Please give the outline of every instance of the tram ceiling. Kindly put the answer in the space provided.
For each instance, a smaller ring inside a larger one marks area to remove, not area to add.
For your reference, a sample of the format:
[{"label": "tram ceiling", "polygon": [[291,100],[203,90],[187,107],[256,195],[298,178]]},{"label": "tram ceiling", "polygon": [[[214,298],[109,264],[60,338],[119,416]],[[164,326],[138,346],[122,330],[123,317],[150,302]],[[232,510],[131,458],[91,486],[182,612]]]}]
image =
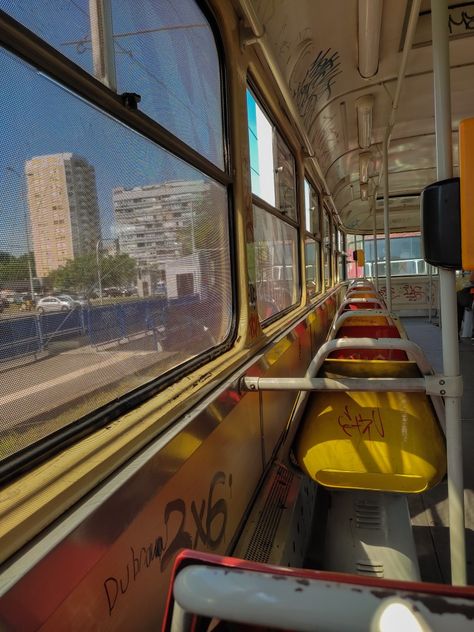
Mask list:
[{"label": "tram ceiling", "polygon": [[[397,0],[338,0],[328,3],[324,0],[253,0],[253,5],[301,115],[304,126],[343,222],[348,229],[354,230],[354,222],[364,231],[372,230],[373,220],[369,201],[361,200],[361,153],[370,151],[369,178],[369,198],[380,180],[382,157],[382,144],[391,111],[411,3]],[[390,191],[394,193],[418,193],[436,178],[430,1],[423,0],[414,35],[414,46],[408,54],[408,63],[390,144],[389,157]],[[474,2],[456,2],[449,9],[451,35],[450,46],[454,163],[457,164],[457,128],[460,120],[473,115],[474,85],[472,78],[474,63],[471,23],[464,16],[474,14]],[[392,198],[390,207],[400,229],[414,230],[419,228],[419,211],[405,204],[398,206]],[[369,26],[364,26],[366,35],[378,29],[377,11],[382,10],[379,47],[375,37],[368,52],[365,41],[358,37],[358,25],[362,20],[360,12],[368,14]],[[377,56],[363,68],[377,69],[367,80],[359,71],[361,46],[364,54]],[[362,124],[358,107],[361,101],[370,112]],[[368,126],[369,146],[361,138],[360,125]]]}]

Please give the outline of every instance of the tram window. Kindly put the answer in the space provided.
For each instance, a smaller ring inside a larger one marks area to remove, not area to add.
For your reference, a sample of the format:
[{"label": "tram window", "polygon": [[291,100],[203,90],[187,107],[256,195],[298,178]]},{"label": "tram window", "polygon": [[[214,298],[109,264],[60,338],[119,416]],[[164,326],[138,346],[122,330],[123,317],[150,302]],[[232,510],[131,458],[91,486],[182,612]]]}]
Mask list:
[{"label": "tram window", "polygon": [[319,198],[317,192],[305,178],[304,183],[305,217],[304,225],[306,233],[305,242],[306,287],[308,296],[312,297],[321,290],[320,273],[320,242],[315,239],[315,235],[319,236],[320,227],[319,208]]},{"label": "tram window", "polygon": [[299,298],[298,247],[297,229],[255,205],[253,207],[254,225],[255,273],[256,283],[257,305],[260,320],[263,321],[295,304]]},{"label": "tram window", "polygon": [[325,247],[329,248],[331,243],[330,224],[329,215],[328,217],[328,212],[325,210],[323,213],[323,243]]},{"label": "tram window", "polygon": [[[223,342],[230,335],[232,306],[227,194],[226,187],[71,92],[9,52],[0,50],[0,72],[11,97],[3,102],[4,132],[1,143],[4,172],[2,195],[5,203],[0,222],[0,272],[4,288],[20,296],[0,317],[2,375],[0,394],[1,459],[144,385]],[[21,357],[30,362],[17,367]],[[20,433],[10,422],[25,430]]]},{"label": "tram window", "polygon": [[251,181],[252,193],[258,196],[273,206],[275,205],[274,170],[273,163],[273,130],[270,122],[262,110],[249,90],[247,90],[247,105],[249,138]]},{"label": "tram window", "polygon": [[339,249],[338,246],[338,238],[337,234],[338,232],[334,222],[331,222],[331,245],[333,250],[335,251]]},{"label": "tram window", "polygon": [[312,234],[320,234],[320,214],[319,197],[317,193],[307,180],[304,181],[305,203],[305,227],[306,231]]},{"label": "tram window", "polygon": [[278,132],[275,132],[276,144],[276,163],[275,170],[276,188],[277,196],[276,205],[282,213],[295,220],[297,219],[296,201],[295,166],[295,161],[289,149]]},{"label": "tram window", "polygon": [[288,217],[297,220],[296,205],[295,172],[295,163],[294,158],[286,144],[258,103],[250,90],[247,90],[247,107],[250,160],[251,182],[252,193],[279,210]]},{"label": "tram window", "polygon": [[344,250],[344,233],[340,230],[338,230],[337,233],[337,248],[339,252],[343,252]]},{"label": "tram window", "polygon": [[69,0],[65,2],[58,2],[51,0],[36,1],[30,0],[0,0],[0,9],[12,17],[82,68],[91,74],[93,73],[89,3],[82,0]]},{"label": "tram window", "polygon": [[337,259],[336,265],[337,269],[336,271],[337,279],[339,282],[345,279],[345,264],[344,241],[344,235],[341,230],[336,228],[336,244],[335,248],[337,251],[336,255]]},{"label": "tram window", "polygon": [[308,296],[311,297],[320,292],[320,243],[308,237],[305,240],[305,257],[306,279],[306,287]]},{"label": "tram window", "polygon": [[347,254],[346,267],[346,275],[348,279],[360,278],[364,276],[364,266],[357,266],[357,264],[354,260],[353,255],[354,251],[358,249],[363,249],[363,240],[362,235],[356,235],[346,234],[346,250]]},{"label": "tram window", "polygon": [[[394,276],[399,276],[423,274],[428,274],[428,267],[422,256],[421,247],[421,238],[419,233],[406,233],[404,234],[391,234],[390,239],[391,273]],[[385,276],[386,272],[385,267],[385,237],[377,237],[377,256],[378,262],[377,269],[379,276]],[[374,241],[372,236],[365,237],[365,255],[368,266],[368,271],[371,275],[374,265]]]},{"label": "tram window", "polygon": [[344,257],[339,257],[338,275],[338,279],[341,283],[345,278],[345,264]]},{"label": "tram window", "polygon": [[[214,36],[208,21],[194,0],[181,0],[177,3],[166,0],[110,0],[114,59],[118,93],[130,92],[140,94],[139,109],[222,169],[224,165],[220,66]],[[63,2],[22,0],[0,0],[0,8],[36,34],[89,73],[94,75],[90,4],[85,0],[68,0]]]},{"label": "tram window", "polygon": [[135,92],[141,96],[139,108],[219,167],[224,168],[220,66],[214,36],[206,18],[194,0],[181,0],[177,3],[166,0],[112,0],[112,13],[118,92]]},{"label": "tram window", "polygon": [[328,213],[325,209],[323,215],[323,245],[324,273],[324,281],[325,289],[331,285],[332,273],[332,259],[331,236],[331,225]]}]

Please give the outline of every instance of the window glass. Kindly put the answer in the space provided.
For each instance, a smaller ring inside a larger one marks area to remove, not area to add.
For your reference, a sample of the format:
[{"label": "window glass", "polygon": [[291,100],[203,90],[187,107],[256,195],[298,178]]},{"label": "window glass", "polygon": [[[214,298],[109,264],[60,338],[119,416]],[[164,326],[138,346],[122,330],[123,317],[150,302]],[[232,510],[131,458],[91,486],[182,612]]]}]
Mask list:
[{"label": "window glass", "polygon": [[323,243],[325,247],[330,247],[331,243],[330,238],[330,223],[327,211],[324,211],[323,216]]},{"label": "window glass", "polygon": [[307,180],[304,181],[305,193],[305,227],[306,231],[316,234],[320,234],[320,222],[319,197],[317,193]]},{"label": "window glass", "polygon": [[276,131],[276,146],[277,152],[275,172],[276,181],[277,199],[276,206],[285,214],[295,220],[297,219],[296,202],[295,169],[295,163],[294,158],[289,149],[279,134]]},{"label": "window glass", "polygon": [[89,73],[93,74],[89,0],[70,0],[58,2],[53,0],[0,0],[0,9],[12,17],[44,40]]},{"label": "window glass", "polygon": [[258,104],[250,91],[247,91],[248,124],[250,153],[251,181],[252,193],[258,196],[273,206],[275,205],[275,178],[273,154],[273,129],[270,122]]},{"label": "window glass", "polygon": [[282,213],[295,220],[297,219],[296,202],[295,171],[295,163],[294,158],[286,144],[257,102],[251,91],[247,89],[247,107],[250,156],[251,184],[253,194],[261,198],[269,204],[279,209]]},{"label": "window glass", "polygon": [[257,307],[260,319],[263,321],[296,303],[299,298],[299,278],[297,253],[298,249],[297,230],[277,217],[254,205],[253,209],[254,219],[254,244],[256,279]]},{"label": "window glass", "polygon": [[[407,234],[394,234],[390,236],[391,272],[392,276],[397,276],[423,274],[428,274],[428,267],[422,256],[421,247],[421,238],[419,233],[409,233]],[[365,241],[365,254],[369,275],[375,274],[374,265],[374,241],[372,236],[366,236]],[[386,258],[385,251],[385,237],[377,237],[377,246],[378,272],[379,276],[385,276],[385,262]]]},{"label": "window glass", "polygon": [[363,249],[363,239],[361,235],[356,235],[346,234],[346,250],[347,254],[346,265],[346,275],[348,279],[359,278],[364,277],[364,266],[357,266],[356,262],[354,259],[354,251],[358,249]]},{"label": "window glass", "polygon": [[320,234],[321,230],[320,221],[320,205],[319,196],[317,192],[311,187],[311,204],[312,214],[313,228],[312,232],[316,234]]},{"label": "window glass", "polygon": [[[4,131],[1,142],[3,211],[0,215],[0,275],[6,306],[0,316],[0,358],[3,370],[0,391],[0,429],[3,438],[0,458],[66,425],[146,383],[225,340],[231,328],[231,291],[227,194],[223,186],[67,90],[5,50],[0,52],[0,74],[11,95],[3,103]],[[21,434],[12,431],[12,422],[30,430]],[[18,367],[21,356],[28,359],[28,365]]]},{"label": "window glass", "polygon": [[331,285],[331,281],[330,250],[326,248],[325,248],[323,252],[324,272],[324,282],[325,288],[329,287]]},{"label": "window glass", "polygon": [[339,282],[343,281],[345,279],[344,272],[345,268],[344,263],[344,257],[340,256],[338,259],[338,278]]},{"label": "window glass", "polygon": [[181,0],[177,2],[169,0],[112,0],[112,12],[118,92],[135,92],[141,96],[139,108],[219,167],[224,168],[223,150],[221,88],[220,68],[214,37],[208,22],[194,0]]},{"label": "window glass", "polygon": [[[223,146],[223,132],[220,67],[214,37],[208,22],[194,0],[182,0],[175,2],[168,0],[111,0],[113,43],[118,93],[128,92],[140,94],[141,99],[138,109],[148,115],[219,167],[224,169]],[[89,0],[0,0],[0,8],[31,30],[89,73],[94,75]]]},{"label": "window glass", "polygon": [[312,297],[313,296],[320,291],[320,274],[319,270],[320,250],[320,243],[310,238],[306,238],[305,243],[305,255],[306,277],[306,285],[308,296]]}]

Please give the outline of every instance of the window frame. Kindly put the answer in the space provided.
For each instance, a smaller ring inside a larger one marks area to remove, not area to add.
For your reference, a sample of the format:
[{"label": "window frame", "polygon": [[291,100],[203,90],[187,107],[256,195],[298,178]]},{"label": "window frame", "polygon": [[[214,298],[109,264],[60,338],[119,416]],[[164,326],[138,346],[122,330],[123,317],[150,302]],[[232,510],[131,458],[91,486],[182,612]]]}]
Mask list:
[{"label": "window frame", "polygon": [[215,43],[220,75],[220,92],[222,123],[223,155],[223,170],[213,163],[145,113],[127,106],[123,97],[111,89],[8,14],[0,9],[0,25],[2,29],[2,40],[1,47],[40,72],[49,80],[81,99],[89,106],[125,125],[162,149],[196,169],[226,189],[229,244],[229,255],[230,297],[232,309],[227,338],[217,345],[185,361],[146,383],[125,393],[117,399],[79,418],[3,459],[0,463],[0,483],[16,478],[97,430],[149,400],[163,390],[231,348],[237,335],[238,312],[237,271],[233,196],[234,172],[231,157],[231,145],[229,61],[215,14],[206,1],[194,0],[208,22]]},{"label": "window frame", "polygon": [[[323,253],[322,254],[322,276],[324,292],[333,286],[334,278],[334,260],[332,242],[332,235],[333,231],[332,227],[333,223],[333,218],[331,213],[327,206],[323,204],[322,213],[321,240]],[[328,262],[327,266],[328,272],[328,278],[326,282],[325,272],[326,268],[326,257],[328,257]],[[328,233],[326,236],[326,222],[328,227]]]},{"label": "window frame", "polygon": [[[308,293],[308,286],[306,283],[306,290],[311,301],[312,300],[324,291],[323,286],[322,259],[322,213],[323,205],[321,193],[318,188],[314,186],[311,180],[306,173],[304,176],[304,187],[309,186],[309,199],[311,204],[312,194],[316,196],[318,203],[317,213],[319,230],[314,232],[308,229],[306,225],[306,189],[305,191],[304,200],[305,204],[304,209],[304,219],[303,224],[304,228],[302,231],[306,245],[306,240],[309,239],[319,244],[318,255],[316,258],[317,272],[317,285],[314,293]],[[306,258],[305,260],[305,270],[306,268]]]},{"label": "window frame", "polygon": [[[251,75],[248,73],[245,89],[245,95],[250,92],[257,105],[262,111],[272,127],[272,148],[274,165],[276,163],[277,147],[277,133],[285,144],[293,158],[294,170],[295,212],[296,218],[294,219],[285,212],[274,206],[253,192],[251,185],[251,168],[250,145],[248,154],[249,166],[248,176],[249,177],[252,207],[255,206],[273,215],[286,224],[296,229],[296,253],[297,259],[294,263],[295,268],[298,272],[298,282],[295,287],[296,291],[296,299],[294,303],[266,319],[259,320],[262,329],[284,316],[294,309],[301,301],[303,291],[301,269],[303,253],[299,243],[302,232],[301,211],[299,207],[299,183],[297,161],[291,144],[283,131],[272,115],[268,106]],[[277,189],[277,175],[274,170],[274,183],[275,201],[279,196]],[[249,114],[246,108],[247,134],[249,129]]]}]

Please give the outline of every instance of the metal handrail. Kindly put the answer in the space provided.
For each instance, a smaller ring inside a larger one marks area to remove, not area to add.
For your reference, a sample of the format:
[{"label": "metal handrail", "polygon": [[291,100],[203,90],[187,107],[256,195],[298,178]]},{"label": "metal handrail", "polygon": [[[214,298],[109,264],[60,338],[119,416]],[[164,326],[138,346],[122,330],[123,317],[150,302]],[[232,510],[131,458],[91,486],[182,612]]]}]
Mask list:
[{"label": "metal handrail", "polygon": [[344,321],[350,318],[366,317],[370,317],[381,316],[386,318],[391,321],[394,326],[396,318],[386,309],[362,309],[358,310],[348,311],[338,314],[334,320],[330,331],[332,336],[340,328]]},{"label": "metal handrail", "polygon": [[441,617],[437,608],[430,608],[426,601],[426,595],[418,590],[403,590],[393,587],[386,587],[383,594],[372,585],[345,583],[329,578],[322,573],[320,577],[314,578],[293,573],[286,574],[258,571],[240,567],[230,568],[201,564],[184,567],[176,576],[173,588],[174,601],[170,632],[182,632],[191,629],[195,615],[227,622],[268,627],[299,632],[311,632],[316,629],[345,631],[370,630],[378,632],[386,628],[389,619],[394,628],[403,621],[405,626],[425,632],[438,632],[446,629],[469,630],[471,625],[469,610],[470,602],[458,595],[429,595],[431,601],[435,600],[442,609]]}]

